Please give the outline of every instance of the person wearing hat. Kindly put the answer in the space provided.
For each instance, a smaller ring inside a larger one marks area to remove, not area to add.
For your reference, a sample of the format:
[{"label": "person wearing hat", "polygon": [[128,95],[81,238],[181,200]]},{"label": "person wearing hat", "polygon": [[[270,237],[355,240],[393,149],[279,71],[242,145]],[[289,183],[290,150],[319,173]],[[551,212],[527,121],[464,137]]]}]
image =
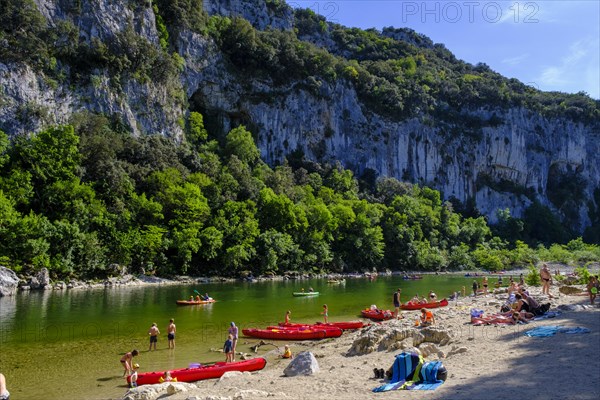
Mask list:
[{"label": "person wearing hat", "polygon": [[235,361],[235,354],[238,337],[239,330],[237,326],[236,326],[234,322],[231,322],[228,331],[232,338],[232,354],[231,361]]},{"label": "person wearing hat", "polygon": [[134,365],[133,363],[133,369],[129,379],[131,388],[137,387],[138,369],[140,368],[139,364],[135,363]]}]

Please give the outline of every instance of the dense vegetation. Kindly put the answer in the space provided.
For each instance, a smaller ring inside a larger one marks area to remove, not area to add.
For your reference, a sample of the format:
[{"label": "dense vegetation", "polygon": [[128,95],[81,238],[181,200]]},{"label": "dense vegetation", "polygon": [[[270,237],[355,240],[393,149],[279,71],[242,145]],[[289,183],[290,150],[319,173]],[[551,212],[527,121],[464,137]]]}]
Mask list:
[{"label": "dense vegetation", "polygon": [[[192,111],[184,124],[188,132],[183,144],[158,136],[133,138],[117,117],[87,114],[76,115],[69,126],[54,126],[36,134],[10,141],[0,132],[0,263],[20,270],[47,267],[56,275],[100,276],[111,262],[162,275],[177,273],[236,275],[248,270],[256,274],[287,271],[355,271],[387,268],[431,270],[465,268],[499,269],[527,265],[540,259],[582,264],[600,259],[598,247],[575,237],[546,206],[534,202],[522,220],[511,217],[509,210],[501,210],[498,225],[489,227],[471,203],[442,202],[438,191],[385,178],[376,179],[368,171],[358,179],[342,167],[308,162],[300,154],[290,153],[286,164],[270,168],[260,158],[250,132],[241,126],[227,132],[206,132],[201,114]],[[264,79],[284,88],[291,81],[318,96],[323,83],[341,81],[354,86],[366,109],[394,120],[431,115],[451,135],[479,139],[483,127],[503,123],[497,115],[483,121],[467,112],[483,105],[491,110],[520,105],[550,118],[559,116],[594,125],[600,121],[599,104],[584,94],[544,93],[497,74],[484,65],[471,65],[456,59],[448,50],[409,30],[362,31],[331,24],[309,10],[296,10],[294,31],[256,30],[246,19],[208,16],[202,11],[202,0],[126,0],[136,19],[152,6],[159,43],[150,42],[134,23],[112,37],[91,37],[80,32],[80,19],[89,3],[75,0],[59,1],[64,20],[50,26],[32,0],[0,0],[0,61],[24,63],[41,73],[49,86],[101,85],[101,77],[109,77],[110,89],[119,95],[127,79],[163,85],[176,107],[189,107],[178,76],[186,61],[178,54],[177,37],[188,29],[213,40],[227,58],[225,67],[232,74]],[[548,197],[558,209],[576,212],[581,197],[577,177],[558,175],[548,183]],[[592,225],[584,237],[587,242],[600,242],[600,211],[590,204]],[[536,198],[529,190],[480,176],[479,183]],[[17,112],[24,125],[33,117],[43,120],[44,109],[26,103]],[[278,0],[266,2],[274,13],[286,6]],[[600,205],[600,188],[594,202]]]},{"label": "dense vegetation", "polygon": [[561,245],[531,247],[520,241],[510,244],[493,234],[483,217],[461,217],[449,202],[443,203],[437,191],[400,182],[394,179],[381,179],[370,183],[356,180],[350,171],[337,166],[319,165],[297,158],[292,166],[287,164],[273,168],[263,163],[251,135],[242,125],[231,130],[220,144],[204,128],[202,114],[191,113],[187,125],[187,143],[177,144],[161,136],[133,138],[117,123],[101,115],[80,114],[67,126],[55,126],[29,137],[20,137],[11,143],[0,131],[0,263],[18,270],[35,270],[46,266],[57,276],[101,276],[111,262],[129,266],[133,271],[160,274],[218,274],[235,276],[247,271],[259,274],[293,271],[360,271],[385,268],[434,270],[467,268],[502,269],[534,263],[541,259],[580,264],[600,260],[600,247],[586,244],[580,239]]}]

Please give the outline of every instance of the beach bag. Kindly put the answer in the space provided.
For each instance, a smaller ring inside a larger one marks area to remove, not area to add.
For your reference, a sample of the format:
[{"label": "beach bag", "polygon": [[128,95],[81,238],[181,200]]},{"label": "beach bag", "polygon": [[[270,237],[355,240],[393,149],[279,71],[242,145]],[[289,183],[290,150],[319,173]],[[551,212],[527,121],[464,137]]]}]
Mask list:
[{"label": "beach bag", "polygon": [[474,318],[479,318],[484,315],[484,311],[479,309],[471,309],[471,317]]},{"label": "beach bag", "polygon": [[446,381],[448,374],[448,372],[445,366],[443,364],[439,366],[437,373],[437,379],[442,381]]}]

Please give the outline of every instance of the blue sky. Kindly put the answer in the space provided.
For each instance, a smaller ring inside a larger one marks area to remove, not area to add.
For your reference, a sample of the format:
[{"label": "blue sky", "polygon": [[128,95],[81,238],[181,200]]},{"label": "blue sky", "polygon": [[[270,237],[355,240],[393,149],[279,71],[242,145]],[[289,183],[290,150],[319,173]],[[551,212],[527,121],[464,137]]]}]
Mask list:
[{"label": "blue sky", "polygon": [[309,1],[287,0],[294,7],[309,8],[331,21],[350,27],[382,29],[387,26],[408,27],[431,38],[434,42],[442,43],[459,58],[473,64],[480,62],[486,63],[494,70],[507,77],[516,78],[525,83],[543,90],[553,90],[572,93],[584,91],[596,99],[600,99],[600,0],[569,1],[565,0],[521,1],[453,0],[351,0]]}]

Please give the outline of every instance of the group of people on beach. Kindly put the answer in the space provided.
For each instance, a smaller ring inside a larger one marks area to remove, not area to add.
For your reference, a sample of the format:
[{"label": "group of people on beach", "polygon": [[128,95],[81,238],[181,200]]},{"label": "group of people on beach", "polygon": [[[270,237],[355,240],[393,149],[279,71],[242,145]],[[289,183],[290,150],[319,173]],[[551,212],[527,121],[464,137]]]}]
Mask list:
[{"label": "group of people on beach", "polygon": [[[130,376],[131,387],[136,387],[137,373],[140,367],[138,363],[133,363],[133,358],[140,354],[136,348],[121,357],[120,361],[124,368],[123,376]],[[228,336],[223,349],[226,356],[226,362],[231,362],[235,361],[235,352],[239,334],[238,327],[232,321],[228,330]],[[150,342],[148,351],[157,350],[158,336],[161,334],[156,322],[153,322],[148,331],[149,339]],[[170,318],[167,328],[168,349],[175,349],[175,344],[176,326],[173,318]],[[168,377],[163,377],[166,381],[170,376]]]}]

